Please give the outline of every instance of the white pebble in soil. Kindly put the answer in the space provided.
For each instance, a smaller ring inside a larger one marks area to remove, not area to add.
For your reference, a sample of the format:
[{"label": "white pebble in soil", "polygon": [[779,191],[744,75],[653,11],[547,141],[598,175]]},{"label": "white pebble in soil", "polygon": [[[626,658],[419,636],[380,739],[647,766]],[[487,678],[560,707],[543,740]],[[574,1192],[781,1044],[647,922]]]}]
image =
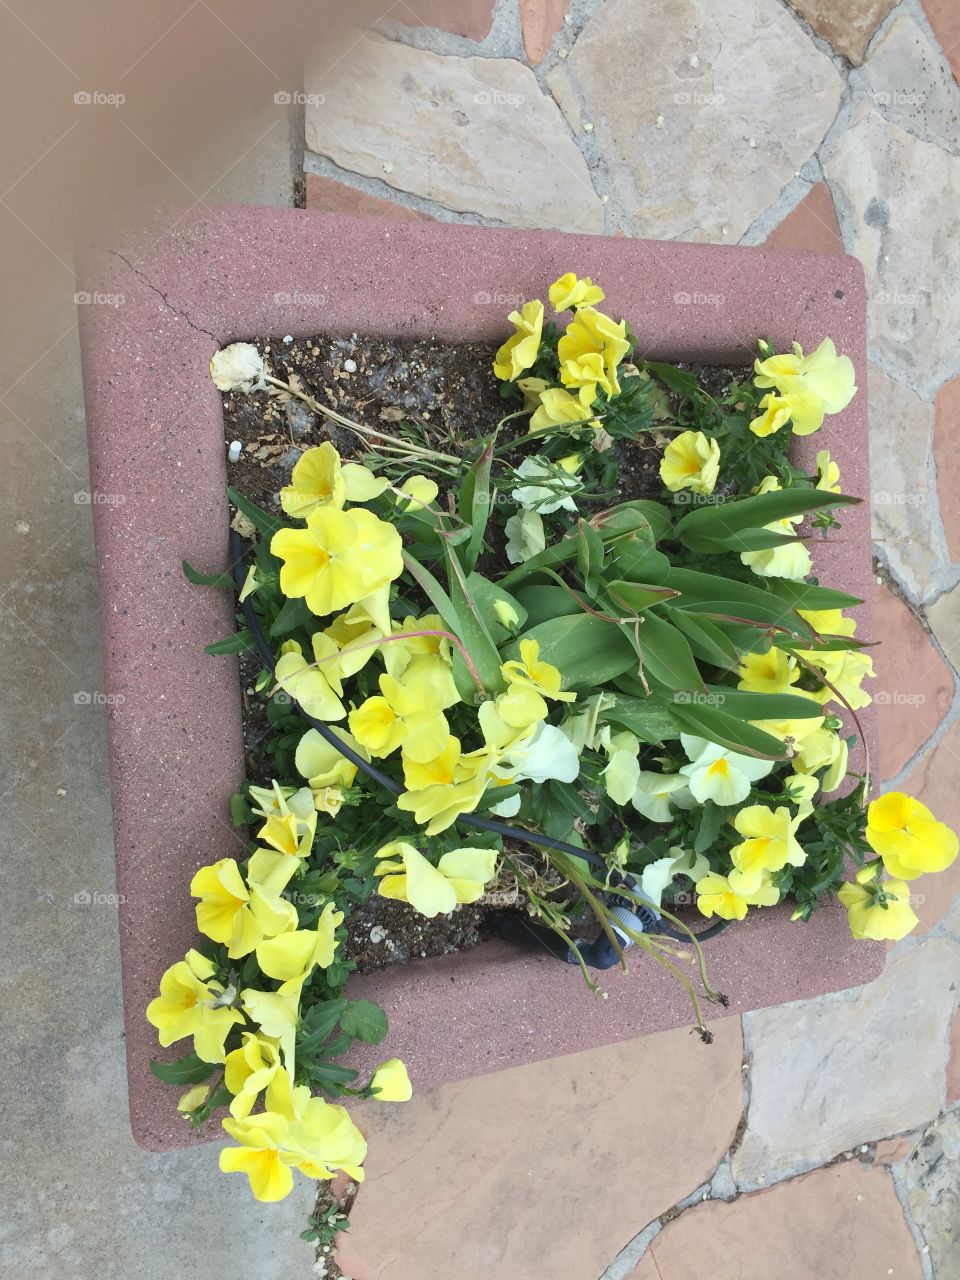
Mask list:
[{"label": "white pebble in soil", "polygon": [[343,363],[343,370],[349,373],[353,373],[357,371],[357,363],[355,360],[348,358]]},{"label": "white pebble in soil", "polygon": [[242,444],[240,440],[235,440],[230,443],[228,450],[228,461],[235,464],[240,458],[242,450]]},{"label": "white pebble in soil", "polygon": [[369,936],[371,943],[378,944],[384,941],[386,937],[386,931],[381,925],[376,925],[371,928]]}]

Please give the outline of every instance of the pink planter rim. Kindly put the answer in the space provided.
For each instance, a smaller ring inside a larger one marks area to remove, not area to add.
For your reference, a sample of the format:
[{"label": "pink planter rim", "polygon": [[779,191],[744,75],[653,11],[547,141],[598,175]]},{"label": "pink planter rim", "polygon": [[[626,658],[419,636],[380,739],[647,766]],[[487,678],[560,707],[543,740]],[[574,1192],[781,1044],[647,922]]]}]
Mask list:
[{"label": "pink planter rim", "polygon": [[[220,398],[208,375],[209,356],[228,341],[267,335],[357,334],[432,336],[450,342],[499,338],[514,298],[545,297],[548,285],[568,269],[594,277],[608,292],[604,310],[629,319],[647,358],[747,364],[761,335],[783,349],[796,339],[807,349],[829,335],[854,361],[861,390],[852,405],[800,448],[803,463],[824,446],[841,465],[845,490],[868,497],[865,310],[862,267],[851,257],[419,222],[404,223],[282,209],[230,206],[155,213],[137,232],[115,233],[111,247],[86,251],[82,287],[123,301],[81,308],[81,338],[99,579],[118,885],[131,1122],[136,1141],[157,1151],[188,1144],[191,1131],[175,1110],[178,1090],[157,1081],[148,1070],[158,1045],[143,1013],[164,969],[182,956],[197,936],[188,884],[197,866],[238,852],[227,801],[244,773],[237,660],[205,656],[201,646],[233,630],[233,601],[220,592],[190,586],[179,571],[182,558],[209,572],[227,564],[227,475]],[[689,1023],[687,998],[659,966],[636,957],[628,974],[602,974],[607,1000],[593,997],[572,968],[492,941],[466,953],[396,967],[351,981],[350,994],[379,1000],[392,1020],[389,1041],[350,1060],[363,1070],[392,1055],[406,1060],[417,1089]],[[757,912],[708,943],[711,976],[730,999],[729,1014],[859,985],[879,975],[885,950],[851,939],[842,907],[834,905],[805,925],[790,924],[788,907]],[[826,581],[862,597],[860,633],[870,635],[872,588],[868,502],[844,512],[842,530],[814,548],[815,569]]]}]

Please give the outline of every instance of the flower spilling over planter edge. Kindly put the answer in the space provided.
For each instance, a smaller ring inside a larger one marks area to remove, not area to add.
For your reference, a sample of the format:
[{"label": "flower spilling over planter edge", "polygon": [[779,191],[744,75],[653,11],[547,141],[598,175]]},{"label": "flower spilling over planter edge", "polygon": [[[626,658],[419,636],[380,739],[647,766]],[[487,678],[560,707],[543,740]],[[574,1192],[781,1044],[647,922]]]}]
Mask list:
[{"label": "flower spilling over planter edge", "polygon": [[[190,886],[203,943],[167,971],[147,1014],[164,1046],[192,1038],[192,1052],[153,1069],[161,1079],[190,1086],[178,1106],[197,1125],[228,1104],[221,1169],[246,1173],[258,1200],[280,1200],[292,1188],[294,1167],[310,1178],[362,1177],[366,1144],[344,1107],[327,1099],[348,1095],[404,1102],[411,1090],[403,1063],[388,1059],[364,1086],[338,1061],[356,1038],[375,1045],[388,1033],[382,1009],[342,994],[353,964],[341,958],[348,913],[376,893],[433,918],[510,884],[526,912],[595,987],[578,930],[591,915],[620,961],[633,943],[686,986],[702,1029],[699,997],[681,964],[696,959],[702,996],[715,1001],[698,939],[667,906],[691,893],[701,914],[730,922],[789,898],[800,922],[836,892],[857,938],[901,938],[916,925],[908,883],[955,860],[958,838],[915,799],[896,792],[867,803],[870,772],[847,772],[873,665],[845,610],[860,601],[816,581],[801,522],[829,531],[847,498],[827,449],[809,476],[789,460],[790,436],[815,432],[855,396],[853,367],[827,337],[813,353],[777,354],[761,339],[753,378],[714,398],[690,372],[658,362],[631,363],[632,332],[599,310],[603,289],[569,272],[549,288],[554,313],[573,313],[562,330],[536,300],[509,315],[513,330],[492,365],[509,412],[466,456],[440,451],[410,422],[390,433],[352,421],[270,374],[255,346],[238,342],[213,356],[210,373],[221,391],[252,394],[281,388],[356,437],[363,462],[344,461],[331,441],[304,451],[279,497],[284,519],[230,490],[252,544],[239,602],[276,648],[256,687],[269,693],[271,787],[246,784],[234,799],[234,820],[256,831],[247,857],[200,868]],[[643,496],[622,496],[626,458],[652,460]],[[676,927],[660,934],[613,910],[612,899]],[[246,628],[207,649],[232,654],[253,648]],[[233,589],[233,574],[202,575],[185,565],[190,580]]]}]

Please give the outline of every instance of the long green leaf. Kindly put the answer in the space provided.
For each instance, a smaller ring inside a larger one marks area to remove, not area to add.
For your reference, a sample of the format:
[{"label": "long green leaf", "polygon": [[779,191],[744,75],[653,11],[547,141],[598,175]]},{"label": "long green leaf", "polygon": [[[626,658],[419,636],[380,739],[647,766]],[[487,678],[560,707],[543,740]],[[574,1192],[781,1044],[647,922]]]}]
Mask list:
[{"label": "long green leaf", "polygon": [[[636,654],[630,641],[617,625],[584,612],[572,616],[553,619],[528,629],[522,638],[536,640],[540,647],[540,658],[560,669],[565,687],[593,689],[611,680],[637,663]],[[504,660],[519,658],[519,641],[514,641],[502,651]]]},{"label": "long green leaf", "polygon": [[204,653],[215,656],[229,655],[243,653],[254,648],[253,634],[245,628],[240,631],[204,646]]},{"label": "long green leaf", "polygon": [[739,654],[734,644],[715,622],[700,613],[665,607],[664,615],[684,633],[696,657],[721,669],[735,669],[739,664]]},{"label": "long green leaf", "polygon": [[665,619],[653,613],[646,613],[639,629],[639,643],[642,649],[643,668],[670,690],[705,691],[704,682],[686,638],[677,628]]},{"label": "long green leaf", "polygon": [[207,1079],[219,1069],[217,1064],[208,1063],[200,1059],[195,1052],[191,1051],[179,1059],[171,1063],[162,1063],[151,1059],[150,1069],[155,1077],[166,1083],[182,1085],[199,1083]]},{"label": "long green leaf", "polygon": [[699,736],[741,754],[776,760],[785,758],[785,750],[780,740],[740,719],[704,702],[681,702],[678,697],[671,708],[677,721],[686,732]]},{"label": "long green leaf", "polygon": [[674,535],[693,550],[700,550],[702,541],[721,538],[748,529],[759,529],[775,521],[831,506],[860,502],[859,498],[816,489],[790,488],[728,501],[717,505],[700,507],[688,512],[675,526]]},{"label": "long green leaf", "polygon": [[[495,693],[504,686],[499,668],[500,664],[495,646],[489,641],[490,654],[482,635],[474,632],[470,616],[462,615],[438,580],[408,552],[404,552],[404,563],[406,568],[428,597],[449,630],[457,635],[473,662],[487,693]],[[472,703],[477,695],[476,684],[461,657],[455,649],[453,672],[458,691],[465,702]]]},{"label": "long green leaf", "polygon": [[200,572],[191,566],[188,561],[182,560],[181,565],[184,575],[191,584],[198,585],[212,586],[222,589],[234,589],[234,581],[232,573],[228,570],[217,573],[205,574]]},{"label": "long green leaf", "polygon": [[630,581],[614,580],[605,584],[610,595],[618,604],[636,612],[648,609],[652,606],[676,598],[679,594],[675,589]]},{"label": "long green leaf", "polygon": [[470,526],[470,536],[462,554],[464,567],[468,573],[475,568],[483,547],[483,541],[491,509],[490,476],[496,432],[494,432],[480,456],[469,469],[461,484],[458,507],[462,521]]},{"label": "long green leaf", "polygon": [[227,492],[229,499],[254,525],[258,530],[268,538],[281,528],[293,528],[294,526],[264,510],[254,503],[238,490],[228,486]]},{"label": "long green leaf", "polygon": [[784,720],[821,717],[823,713],[823,707],[811,698],[795,694],[756,693],[717,685],[708,685],[712,705],[744,720]]},{"label": "long green leaf", "polygon": [[602,718],[634,733],[641,741],[654,744],[679,737],[679,728],[670,708],[659,701],[649,698],[605,691]]}]

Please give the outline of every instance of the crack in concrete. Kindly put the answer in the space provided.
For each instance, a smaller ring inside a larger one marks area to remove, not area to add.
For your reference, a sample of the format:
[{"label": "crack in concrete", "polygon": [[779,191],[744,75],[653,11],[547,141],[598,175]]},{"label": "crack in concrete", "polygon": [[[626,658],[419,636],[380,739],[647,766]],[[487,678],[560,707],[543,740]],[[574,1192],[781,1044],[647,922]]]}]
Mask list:
[{"label": "crack in concrete", "polygon": [[118,251],[97,245],[98,251],[116,258],[123,262],[138,280],[144,284],[161,299],[166,306],[175,316],[188,324],[193,330],[210,338],[219,348],[220,340],[218,336],[194,322],[191,317],[171,303],[167,295],[142,271],[126,257]]}]

